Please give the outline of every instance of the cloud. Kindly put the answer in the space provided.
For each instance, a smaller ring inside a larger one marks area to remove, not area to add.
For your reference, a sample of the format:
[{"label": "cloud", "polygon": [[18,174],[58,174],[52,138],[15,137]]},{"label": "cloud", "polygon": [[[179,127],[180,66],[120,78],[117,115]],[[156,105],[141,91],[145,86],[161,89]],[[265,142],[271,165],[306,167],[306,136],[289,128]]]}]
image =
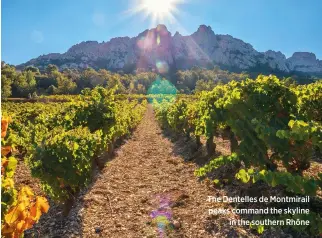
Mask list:
[{"label": "cloud", "polygon": [[42,43],[44,41],[44,37],[42,32],[37,30],[33,30],[31,34],[31,40],[36,43]]},{"label": "cloud", "polygon": [[93,23],[97,26],[104,26],[106,21],[106,18],[104,14],[100,13],[94,13],[92,19]]}]

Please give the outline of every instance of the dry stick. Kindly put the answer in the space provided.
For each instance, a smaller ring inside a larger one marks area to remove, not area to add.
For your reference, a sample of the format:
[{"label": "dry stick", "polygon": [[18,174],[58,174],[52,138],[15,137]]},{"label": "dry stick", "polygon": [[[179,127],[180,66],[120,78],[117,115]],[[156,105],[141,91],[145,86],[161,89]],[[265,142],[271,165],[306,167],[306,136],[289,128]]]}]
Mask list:
[{"label": "dry stick", "polygon": [[110,199],[108,195],[107,196],[109,202],[109,206],[111,211],[111,215],[114,213],[112,208]]},{"label": "dry stick", "polygon": [[40,229],[36,229],[36,230],[38,233],[38,237],[36,238],[40,238],[41,236],[40,237],[41,232],[40,234]]}]

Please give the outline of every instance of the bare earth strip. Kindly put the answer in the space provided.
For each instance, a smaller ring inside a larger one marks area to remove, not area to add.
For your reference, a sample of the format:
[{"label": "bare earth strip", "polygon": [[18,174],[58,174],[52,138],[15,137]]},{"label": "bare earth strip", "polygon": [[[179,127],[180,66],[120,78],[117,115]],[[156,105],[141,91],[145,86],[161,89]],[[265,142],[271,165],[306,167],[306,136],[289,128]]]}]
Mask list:
[{"label": "bare earth strip", "polygon": [[173,144],[166,138],[162,136],[161,130],[154,117],[152,109],[150,108],[131,138],[117,152],[116,156],[106,167],[91,189],[83,198],[84,206],[82,213],[83,220],[82,235],[86,237],[95,237],[95,227],[97,233],[103,237],[157,237],[157,225],[152,220],[151,216],[152,212],[160,207],[160,201],[166,203],[171,207],[166,210],[173,214],[171,218],[176,227],[170,232],[169,237],[210,237],[205,230],[203,223],[207,215],[207,207],[206,198],[211,192],[203,185],[199,183],[194,175],[195,165],[184,163],[183,159],[173,154]]},{"label": "bare earth strip", "polygon": [[[185,142],[181,140],[174,143],[168,137],[164,136],[155,118],[152,107],[150,105],[145,116],[130,138],[117,150],[115,156],[96,177],[91,186],[79,195],[75,204],[68,217],[63,218],[61,206],[55,205],[51,202],[51,207],[48,214],[43,215],[38,224],[32,229],[26,232],[25,237],[48,237],[52,238],[87,237],[127,238],[182,237],[196,238],[201,237],[257,237],[240,227],[229,226],[229,220],[236,218],[232,215],[221,215],[209,217],[208,208],[228,208],[230,204],[216,203],[207,203],[207,196],[221,196],[226,193],[222,190],[216,190],[206,182],[201,182],[194,176],[194,172],[197,167],[195,163],[185,162],[184,158],[188,159],[192,157],[184,151],[194,145],[193,141]],[[165,224],[168,229],[167,235],[161,236],[158,230],[158,220],[162,218],[162,212],[157,209],[164,206],[163,214],[169,217],[159,224]]]}]

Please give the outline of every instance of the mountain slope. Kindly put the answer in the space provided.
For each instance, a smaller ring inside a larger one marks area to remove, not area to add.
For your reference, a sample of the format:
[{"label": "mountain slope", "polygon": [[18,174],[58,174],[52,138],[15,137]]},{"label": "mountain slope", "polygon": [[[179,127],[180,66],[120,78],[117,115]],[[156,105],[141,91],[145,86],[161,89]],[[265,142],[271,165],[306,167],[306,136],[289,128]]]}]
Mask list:
[{"label": "mountain slope", "polygon": [[90,41],[82,42],[73,46],[65,53],[61,54],[55,53],[41,56],[18,66],[20,68],[31,65],[43,68],[50,64],[56,64],[60,69],[69,68],[76,68],[81,69],[89,67],[97,69],[103,68],[111,70],[121,70],[130,72],[136,69],[151,70],[156,70],[161,73],[165,73],[172,69],[188,69],[195,65],[205,67],[214,65],[218,65],[239,70],[249,71],[257,67],[265,67],[273,72],[297,72],[311,74],[322,74],[322,61],[317,59],[313,53],[303,52],[295,52],[292,57],[287,59],[284,54],[270,50],[262,53],[255,50],[251,45],[229,35],[219,35],[214,33],[210,26],[201,25],[196,32],[189,36],[183,36],[176,32],[172,37],[165,25],[158,25],[157,27],[143,32],[136,37],[122,37],[114,38],[107,42],[98,43],[97,41]]}]

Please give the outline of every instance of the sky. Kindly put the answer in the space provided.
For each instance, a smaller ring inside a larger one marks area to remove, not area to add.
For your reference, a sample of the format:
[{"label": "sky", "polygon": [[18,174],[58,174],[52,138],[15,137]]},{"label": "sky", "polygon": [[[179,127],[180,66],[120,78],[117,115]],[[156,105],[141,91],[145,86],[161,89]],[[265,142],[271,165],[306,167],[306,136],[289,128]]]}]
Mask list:
[{"label": "sky", "polygon": [[114,37],[127,36],[134,37],[146,29],[154,27],[158,24],[166,24],[169,31],[173,34],[178,31],[183,35],[189,35],[196,31],[200,25],[204,24],[211,27],[216,34],[227,34],[251,44],[258,51],[263,52],[269,50],[282,51],[288,58],[295,52],[301,51],[312,52],[316,54],[318,58],[322,60],[322,0],[316,0],[182,0],[177,6],[177,11],[173,13],[176,21],[166,18],[152,23],[151,17],[145,17],[144,12],[133,13],[141,0],[57,0],[53,1],[41,0],[2,0],[1,29],[1,59],[10,64],[17,65],[44,54],[53,53],[64,53],[73,45],[85,41],[91,40],[100,42],[107,41]]}]

